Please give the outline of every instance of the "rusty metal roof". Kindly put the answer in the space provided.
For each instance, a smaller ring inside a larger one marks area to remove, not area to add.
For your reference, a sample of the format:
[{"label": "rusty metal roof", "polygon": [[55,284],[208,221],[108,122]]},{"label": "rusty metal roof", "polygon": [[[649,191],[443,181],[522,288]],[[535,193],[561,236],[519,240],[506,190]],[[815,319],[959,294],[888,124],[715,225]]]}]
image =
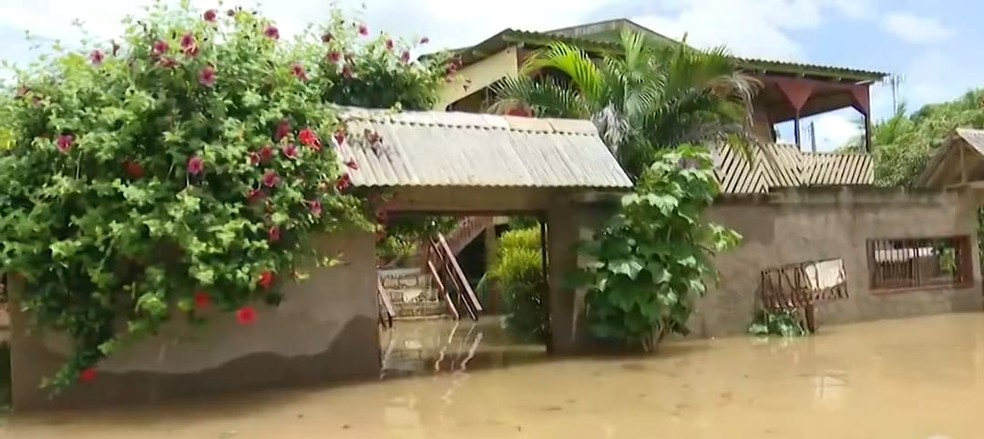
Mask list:
[{"label": "rusty metal roof", "polygon": [[801,152],[795,145],[773,143],[764,145],[752,153],[751,161],[747,159],[732,148],[719,148],[715,155],[716,175],[720,183],[722,193],[731,194],[764,193],[773,188],[814,186],[869,185],[874,184],[873,161],[869,154]]},{"label": "rusty metal roof", "polygon": [[[456,112],[399,112],[348,108],[340,116],[349,134],[339,149],[340,161],[354,160],[359,168],[348,172],[354,186],[464,186],[533,187],[632,188],[632,183],[600,138],[591,121],[559,119],[542,119]],[[366,133],[378,133],[382,140],[374,147],[366,138]]]}]

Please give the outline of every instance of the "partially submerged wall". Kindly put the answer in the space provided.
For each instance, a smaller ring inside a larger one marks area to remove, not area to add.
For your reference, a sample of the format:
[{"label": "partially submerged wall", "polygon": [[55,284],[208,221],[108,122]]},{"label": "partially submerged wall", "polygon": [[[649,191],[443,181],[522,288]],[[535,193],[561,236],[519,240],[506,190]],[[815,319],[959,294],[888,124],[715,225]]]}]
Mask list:
[{"label": "partially submerged wall", "polygon": [[[80,384],[52,401],[39,386],[41,379],[52,374],[63,361],[66,343],[49,335],[42,338],[27,332],[27,315],[12,311],[13,406],[17,410],[47,407],[86,406],[127,402],[147,402],[169,397],[353,379],[378,375],[380,367],[374,236],[369,233],[348,233],[321,239],[320,246],[330,254],[339,254],[343,263],[335,267],[311,269],[308,281],[285,286],[285,300],[277,309],[258,305],[258,317],[251,326],[238,325],[231,314],[216,315],[206,327],[193,329],[179,324],[166,328],[160,336],[118,353],[98,366],[99,377],[92,383]],[[19,287],[16,282],[11,291],[16,299]]]},{"label": "partially submerged wall", "polygon": [[741,246],[718,256],[715,262],[721,277],[720,285],[712,288],[700,303],[690,325],[696,336],[721,336],[744,333],[753,316],[762,271],[785,264],[833,259],[843,259],[850,298],[819,305],[816,319],[822,331],[823,325],[952,312],[982,310],[982,295],[978,256],[975,245],[972,252],[972,282],[966,286],[880,292],[871,290],[866,242],[870,239],[922,238],[966,235],[976,244],[976,199],[970,192],[868,188],[850,188],[809,188],[784,190],[766,195],[726,197],[711,208],[709,218],[738,231],[744,238]]}]

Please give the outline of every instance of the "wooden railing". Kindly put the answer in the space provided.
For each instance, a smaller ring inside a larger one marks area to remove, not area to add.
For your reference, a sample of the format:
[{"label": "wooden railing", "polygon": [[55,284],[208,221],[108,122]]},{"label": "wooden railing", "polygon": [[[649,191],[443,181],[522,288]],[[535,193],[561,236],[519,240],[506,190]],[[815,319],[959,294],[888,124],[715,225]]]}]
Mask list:
[{"label": "wooden railing", "polygon": [[428,244],[427,259],[427,265],[433,275],[441,294],[446,300],[449,305],[449,310],[453,308],[452,315],[458,315],[457,308],[453,302],[457,302],[459,306],[463,306],[473,320],[477,320],[483,309],[476,295],[467,280],[448,241],[443,234],[439,234]]},{"label": "wooden railing", "polygon": [[377,278],[377,294],[380,304],[380,322],[384,327],[391,328],[393,327],[393,322],[396,315],[395,309],[388,294],[383,285],[381,280]]},{"label": "wooden railing", "polygon": [[460,319],[460,315],[451,297],[450,292],[445,286],[444,282],[441,279],[440,272],[432,261],[427,261],[427,267],[437,288],[439,297],[443,298],[448,308],[448,310],[454,319]]},{"label": "wooden railing", "polygon": [[494,226],[494,217],[488,216],[473,216],[467,217],[460,220],[455,228],[445,237],[452,252],[457,255],[471,242],[488,228]]}]

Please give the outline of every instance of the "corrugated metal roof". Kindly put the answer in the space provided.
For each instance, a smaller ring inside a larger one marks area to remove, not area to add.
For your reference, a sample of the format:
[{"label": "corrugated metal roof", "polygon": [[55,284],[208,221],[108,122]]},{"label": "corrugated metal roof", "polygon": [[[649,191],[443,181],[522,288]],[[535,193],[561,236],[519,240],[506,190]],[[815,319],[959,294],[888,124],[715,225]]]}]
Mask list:
[{"label": "corrugated metal roof", "polygon": [[801,152],[795,145],[781,144],[766,144],[760,149],[755,150],[749,161],[732,148],[720,148],[715,156],[716,174],[721,186],[722,193],[731,194],[765,193],[772,188],[814,186],[851,185],[869,185],[874,183],[873,161],[870,155],[865,154]]},{"label": "corrugated metal roof", "polygon": [[[631,188],[632,183],[600,138],[594,125],[589,121],[558,119],[541,119],[455,112],[394,112],[383,110],[348,109],[339,117],[346,125],[349,135],[339,148],[341,161],[354,160],[359,168],[348,172],[354,186],[457,186]],[[365,140],[365,132],[376,132],[383,138],[380,146],[374,149]]]},{"label": "corrugated metal roof", "polygon": [[[511,39],[536,44],[547,42],[558,41],[574,45],[586,51],[617,52],[621,50],[620,44],[610,41],[601,41],[583,37],[573,37],[564,35],[529,31],[508,28],[473,46],[455,49],[450,52],[462,55],[462,60],[466,65],[480,60],[505,48]],[[873,81],[883,79],[888,73],[852,68],[800,63],[737,57],[733,57],[740,68],[812,75],[817,76],[850,79],[861,81]],[[648,30],[661,37],[672,40],[653,31]],[[575,27],[555,31],[570,31]],[[576,27],[590,26],[594,23]]]}]

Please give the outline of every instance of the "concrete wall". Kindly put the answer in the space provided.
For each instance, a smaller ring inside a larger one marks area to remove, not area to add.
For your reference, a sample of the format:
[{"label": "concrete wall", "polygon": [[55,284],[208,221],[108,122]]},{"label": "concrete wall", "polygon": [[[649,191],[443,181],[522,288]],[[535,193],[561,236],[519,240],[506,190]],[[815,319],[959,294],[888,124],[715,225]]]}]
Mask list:
[{"label": "concrete wall", "polygon": [[968,193],[925,190],[907,191],[896,189],[832,189],[791,189],[770,197],[754,197],[726,200],[712,207],[710,219],[736,230],[744,236],[743,244],[738,248],[718,256],[715,261],[721,276],[720,286],[711,289],[700,303],[691,324],[696,336],[722,336],[744,333],[755,311],[760,271],[783,264],[843,258],[850,299],[818,306],[817,321],[821,331],[825,325],[931,314],[982,310],[982,294],[977,250],[973,251],[974,282],[972,287],[963,289],[948,288],[885,293],[869,292],[866,239],[916,238],[967,235],[976,243],[976,199]]},{"label": "concrete wall", "polygon": [[[304,384],[378,376],[380,367],[374,235],[368,233],[348,233],[320,239],[319,245],[330,254],[341,254],[342,264],[331,268],[313,268],[306,282],[286,286],[284,302],[277,309],[258,305],[258,317],[255,323],[245,327],[237,324],[231,314],[216,314],[207,327],[192,329],[178,323],[167,328],[157,337],[120,352],[98,365],[99,377],[95,382],[79,385],[51,401],[39,386],[42,378],[50,375],[62,364],[67,343],[51,334],[43,336],[27,333],[28,316],[12,311],[13,405],[18,410],[58,406],[86,406],[127,402],[147,402],[170,397],[266,387]],[[23,286],[15,284],[11,289],[14,300]]]}]

